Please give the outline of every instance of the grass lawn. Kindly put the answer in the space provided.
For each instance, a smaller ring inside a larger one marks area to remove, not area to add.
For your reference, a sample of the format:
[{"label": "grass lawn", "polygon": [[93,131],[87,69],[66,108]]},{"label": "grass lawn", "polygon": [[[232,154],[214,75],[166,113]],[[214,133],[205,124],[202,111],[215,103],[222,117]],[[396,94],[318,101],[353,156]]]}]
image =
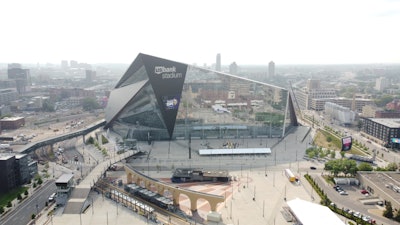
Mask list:
[{"label": "grass lawn", "polygon": [[27,187],[19,187],[7,193],[1,195],[0,198],[0,206],[2,206],[6,207],[8,202],[9,202],[17,198],[18,194],[21,194],[21,196],[24,196],[24,192],[29,188]]},{"label": "grass lawn", "polygon": [[[333,135],[326,131],[320,130],[318,130],[316,134],[314,139],[314,143],[316,146],[328,149],[337,151],[341,152],[341,139]],[[365,155],[367,154],[362,151],[353,143],[352,150],[345,152],[355,155]],[[327,142],[328,137],[330,137],[331,141]]]}]

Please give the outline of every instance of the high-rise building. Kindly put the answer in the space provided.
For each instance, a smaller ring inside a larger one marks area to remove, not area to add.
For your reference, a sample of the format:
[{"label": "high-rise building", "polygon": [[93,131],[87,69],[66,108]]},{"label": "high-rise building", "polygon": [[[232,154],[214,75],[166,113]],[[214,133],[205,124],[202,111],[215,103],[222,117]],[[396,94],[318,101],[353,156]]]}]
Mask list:
[{"label": "high-rise building", "polygon": [[61,63],[61,67],[63,70],[67,70],[69,66],[68,63],[68,61],[66,60],[62,60]]},{"label": "high-rise building", "polygon": [[215,70],[219,72],[221,71],[221,55],[219,52],[216,57],[216,66]]},{"label": "high-rise building", "polygon": [[86,80],[91,82],[92,81],[96,79],[96,71],[91,70],[87,70],[85,71],[86,73]]},{"label": "high-rise building", "polygon": [[16,84],[16,87],[19,94],[25,93],[30,90],[31,82],[30,70],[28,69],[22,69],[22,68],[21,64],[15,63],[11,63],[13,64],[8,64],[8,79],[9,79],[15,80]]},{"label": "high-rise building", "polygon": [[74,60],[70,60],[70,67],[73,68],[78,68],[78,62]]},{"label": "high-rise building", "polygon": [[230,64],[229,69],[229,73],[233,75],[237,75],[238,70],[238,66],[237,66],[236,62],[232,62],[234,63]]},{"label": "high-rise building", "polygon": [[380,77],[376,79],[375,89],[378,91],[384,91],[389,85],[389,80],[384,77]]},{"label": "high-rise building", "polygon": [[306,87],[308,91],[314,90],[316,89],[320,89],[321,85],[320,84],[320,80],[318,79],[308,79],[307,81],[307,85]]},{"label": "high-rise building", "polygon": [[268,76],[269,78],[273,78],[275,75],[275,63],[272,61],[270,61],[268,67]]}]

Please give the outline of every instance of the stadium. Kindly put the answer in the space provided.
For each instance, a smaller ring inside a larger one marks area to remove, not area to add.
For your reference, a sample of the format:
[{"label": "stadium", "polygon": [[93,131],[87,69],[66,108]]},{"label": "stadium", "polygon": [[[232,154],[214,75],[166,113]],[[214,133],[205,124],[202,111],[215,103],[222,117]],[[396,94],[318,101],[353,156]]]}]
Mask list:
[{"label": "stadium", "polygon": [[111,92],[106,110],[106,122],[105,129],[109,129],[117,133],[123,138],[143,141],[189,139],[194,138],[198,139],[249,138],[267,137],[274,138],[284,137],[291,128],[298,125],[290,92],[283,88],[225,73],[202,68],[140,53],[130,66]]}]

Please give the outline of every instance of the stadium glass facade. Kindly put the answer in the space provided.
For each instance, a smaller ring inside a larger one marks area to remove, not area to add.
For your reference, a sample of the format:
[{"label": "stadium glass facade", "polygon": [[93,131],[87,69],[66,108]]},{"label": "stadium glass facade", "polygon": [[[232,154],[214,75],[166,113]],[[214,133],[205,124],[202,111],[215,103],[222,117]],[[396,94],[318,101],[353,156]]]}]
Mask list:
[{"label": "stadium glass facade", "polygon": [[135,139],[142,141],[199,138],[203,139],[214,138],[236,138],[283,137],[292,126],[298,126],[289,90],[275,86],[224,73],[201,68],[140,53],[111,92],[106,110],[106,122],[105,129],[109,128],[124,138]]}]

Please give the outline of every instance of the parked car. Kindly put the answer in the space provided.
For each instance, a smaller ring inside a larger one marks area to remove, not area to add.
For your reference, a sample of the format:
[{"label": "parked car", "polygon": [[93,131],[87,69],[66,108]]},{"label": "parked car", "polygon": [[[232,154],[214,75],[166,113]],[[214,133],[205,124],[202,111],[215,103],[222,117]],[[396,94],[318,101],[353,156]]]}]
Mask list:
[{"label": "parked car", "polygon": [[312,166],[309,168],[312,170],[316,170],[316,167]]},{"label": "parked car", "polygon": [[361,193],[365,195],[365,194],[369,194],[370,193],[366,190],[361,190]]}]

